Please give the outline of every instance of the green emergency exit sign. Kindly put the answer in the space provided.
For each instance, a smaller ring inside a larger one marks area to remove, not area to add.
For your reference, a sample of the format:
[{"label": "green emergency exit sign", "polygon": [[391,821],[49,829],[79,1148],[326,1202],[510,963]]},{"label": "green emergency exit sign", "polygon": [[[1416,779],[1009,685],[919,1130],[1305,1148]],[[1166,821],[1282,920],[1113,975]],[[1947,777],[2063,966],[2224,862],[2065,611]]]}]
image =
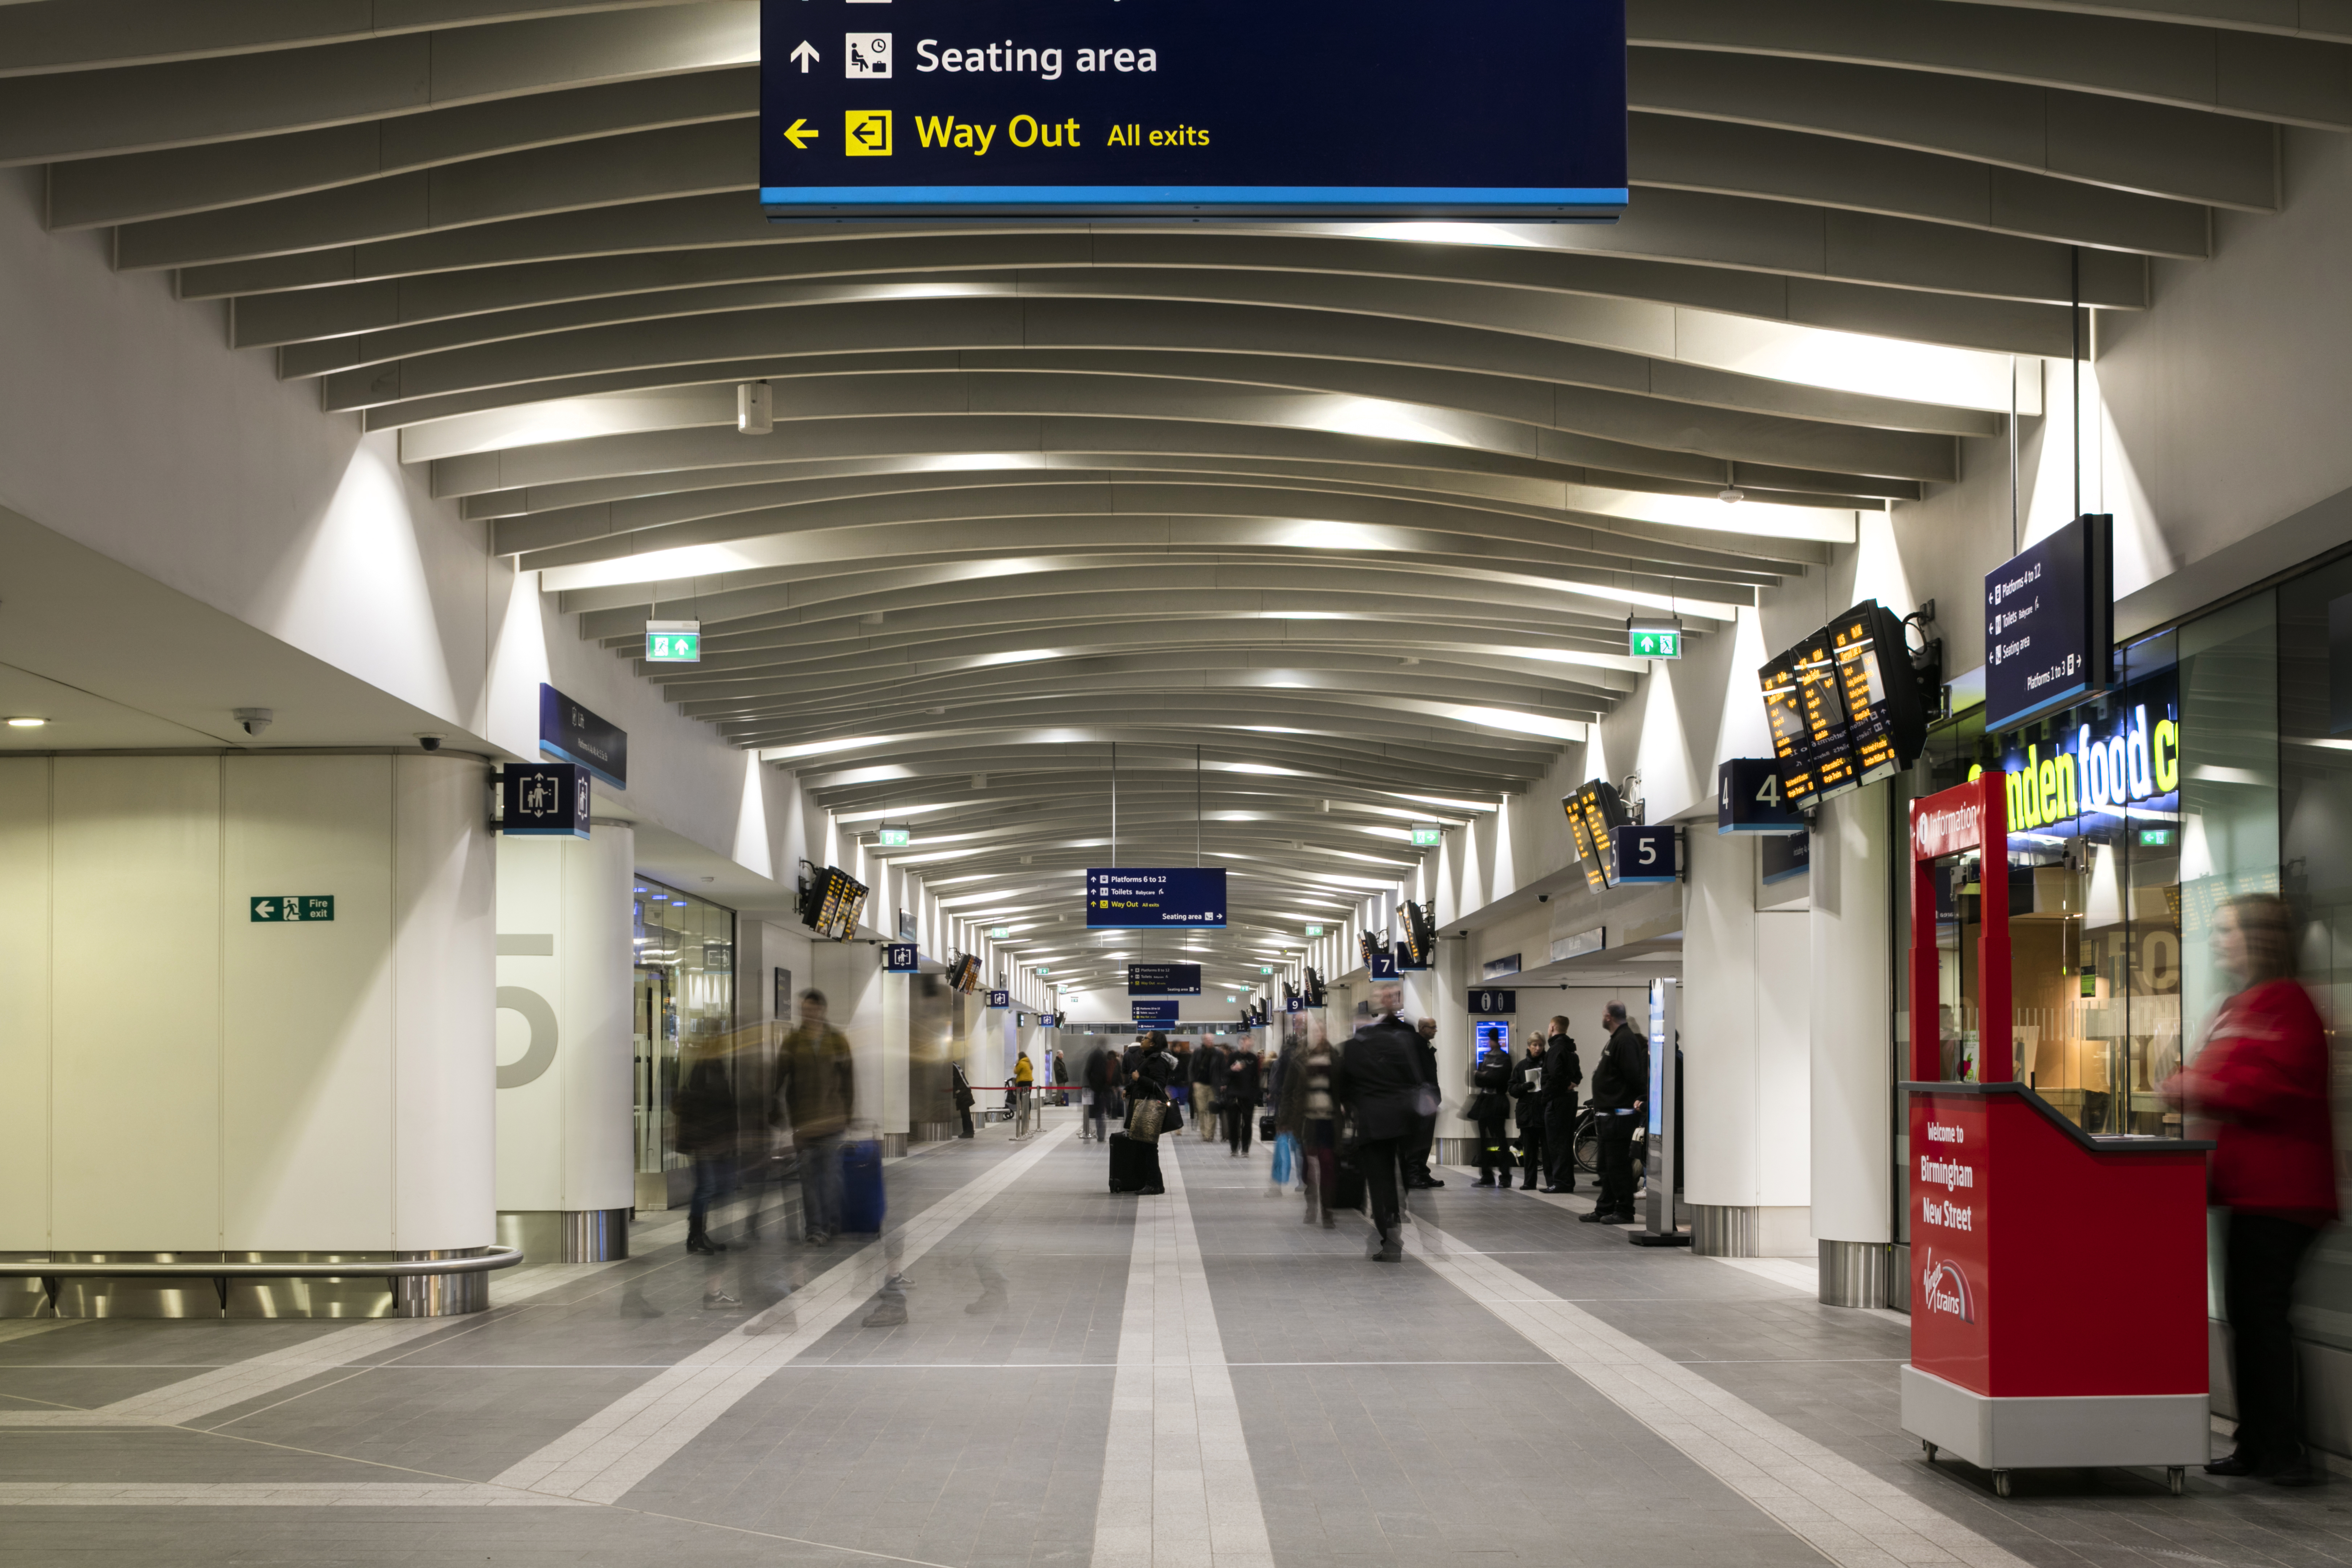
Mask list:
[{"label": "green emergency exit sign", "polygon": [[681,663],[699,663],[700,627],[698,620],[677,621],[648,620],[646,624],[646,658],[647,662]]},{"label": "green emergency exit sign", "polygon": [[1682,652],[1682,632],[1674,630],[1655,629],[1634,629],[1629,631],[1629,655],[1641,658],[1680,658]]},{"label": "green emergency exit sign", "polygon": [[294,923],[334,921],[335,916],[335,898],[330,895],[265,895],[249,898],[249,923]]}]

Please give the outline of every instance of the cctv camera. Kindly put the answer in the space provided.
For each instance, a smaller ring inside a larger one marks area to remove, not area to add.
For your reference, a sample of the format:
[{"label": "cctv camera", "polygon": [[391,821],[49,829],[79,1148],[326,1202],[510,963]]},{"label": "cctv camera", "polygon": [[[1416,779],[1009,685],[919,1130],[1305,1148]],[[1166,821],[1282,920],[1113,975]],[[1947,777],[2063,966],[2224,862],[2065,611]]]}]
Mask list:
[{"label": "cctv camera", "polygon": [[258,736],[270,726],[274,718],[273,710],[267,708],[241,708],[233,710],[233,716],[244,731],[250,736]]},{"label": "cctv camera", "polygon": [[1538,893],[1538,898],[1539,903],[1547,903],[1549,900],[1549,893]]},{"label": "cctv camera", "polygon": [[437,752],[443,744],[443,737],[436,734],[419,734],[416,738],[421,747],[427,752]]}]

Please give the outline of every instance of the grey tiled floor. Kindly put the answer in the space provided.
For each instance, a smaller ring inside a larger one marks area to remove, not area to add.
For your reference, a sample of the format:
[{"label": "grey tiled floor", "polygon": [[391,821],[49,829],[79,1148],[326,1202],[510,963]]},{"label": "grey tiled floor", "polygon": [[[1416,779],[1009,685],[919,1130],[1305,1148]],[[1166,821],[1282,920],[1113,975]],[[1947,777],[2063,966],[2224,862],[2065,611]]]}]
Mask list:
[{"label": "grey tiled floor", "polygon": [[[674,1245],[179,1426],[0,1428],[1,1564],[548,1564],[929,1563],[960,1568],[1080,1568],[1094,1550],[1130,1265],[1142,1199],[1108,1194],[1099,1149],[1062,1143],[981,1205],[914,1263],[904,1325],[866,1327],[863,1302],[782,1367],[759,1372],[732,1404],[611,1505],[504,1507],[379,1505],[393,1483],[487,1482],[713,1342],[755,1320],[840,1258],[772,1239],[708,1264]],[[1425,1263],[1369,1264],[1359,1217],[1330,1232],[1300,1225],[1297,1199],[1265,1197],[1265,1159],[1177,1139],[1183,1185],[1273,1563],[1287,1568],[1419,1568],[1424,1564],[1801,1563],[1822,1555],[1632,1411],[1563,1367],[1518,1328]],[[1883,1317],[1826,1309],[1774,1281],[1684,1253],[1644,1251],[1555,1205],[1455,1184],[1419,1203],[1434,1229],[1667,1359],[1982,1539],[1981,1562],[2010,1553],[2033,1565],[2352,1563],[2352,1484],[2297,1493],[2197,1478],[2177,1500],[2147,1472],[2029,1475],[2005,1502],[1963,1465],[1927,1466],[1897,1427],[1895,1387],[1906,1333]],[[110,1321],[0,1341],[0,1410],[90,1408],[331,1331],[337,1324]],[[1015,1152],[998,1131],[891,1168],[892,1223],[923,1213]],[[25,1504],[28,1488],[49,1482],[209,1486],[235,1506]],[[257,1488],[341,1487],[345,1506],[253,1506]],[[1172,1540],[1151,1561],[1224,1568],[1265,1562]],[[706,1306],[713,1287],[741,1300]]]}]

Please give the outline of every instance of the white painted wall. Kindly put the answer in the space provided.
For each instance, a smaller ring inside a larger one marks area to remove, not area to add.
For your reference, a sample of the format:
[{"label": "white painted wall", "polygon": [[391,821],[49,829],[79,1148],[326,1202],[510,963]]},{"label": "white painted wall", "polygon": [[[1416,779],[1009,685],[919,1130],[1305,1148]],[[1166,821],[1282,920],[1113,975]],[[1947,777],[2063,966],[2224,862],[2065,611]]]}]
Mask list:
[{"label": "white painted wall", "polygon": [[[0,761],[0,862],[7,875],[11,988],[0,1065],[10,1089],[9,1150],[0,1168],[0,1247],[21,1250],[417,1250],[486,1246],[492,1238],[492,860],[478,762],[411,755],[8,758]],[[331,923],[254,923],[250,898],[332,894]]]}]

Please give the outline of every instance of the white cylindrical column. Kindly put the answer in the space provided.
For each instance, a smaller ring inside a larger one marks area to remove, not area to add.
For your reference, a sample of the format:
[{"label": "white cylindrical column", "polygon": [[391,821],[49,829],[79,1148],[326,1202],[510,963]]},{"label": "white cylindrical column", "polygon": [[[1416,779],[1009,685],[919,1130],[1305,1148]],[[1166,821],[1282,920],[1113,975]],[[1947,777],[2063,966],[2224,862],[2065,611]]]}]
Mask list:
[{"label": "white cylindrical column", "polygon": [[1466,939],[1442,939],[1437,944],[1433,969],[1423,977],[1429,983],[1433,1016],[1439,1021],[1435,1043],[1440,1108],[1433,1163],[1467,1164],[1475,1161],[1475,1126],[1462,1119],[1461,1111],[1468,1101],[1467,1080],[1472,1060],[1473,1037],[1467,1007],[1469,942]]},{"label": "white cylindrical column", "polygon": [[1805,909],[1759,910],[1756,847],[1745,837],[1716,835],[1698,824],[1687,832],[1684,998],[1685,1198],[1691,1207],[1695,1251],[1738,1258],[1810,1253],[1811,1141],[1810,917]]},{"label": "white cylindrical column", "polygon": [[1811,849],[1811,1065],[1812,1226],[1821,1267],[1821,1300],[1833,1305],[1884,1306],[1886,1300],[1886,1254],[1891,1237],[1892,1112],[1890,839],[1888,822],[1890,784],[1881,783],[1831,802],[1817,814]]},{"label": "white cylindrical column", "polygon": [[498,1192],[501,1239],[539,1261],[601,1261],[627,1257],[627,1224],[635,1203],[632,1004],[634,970],[631,920],[635,830],[625,825],[599,821],[589,838],[500,837],[498,851]]}]

